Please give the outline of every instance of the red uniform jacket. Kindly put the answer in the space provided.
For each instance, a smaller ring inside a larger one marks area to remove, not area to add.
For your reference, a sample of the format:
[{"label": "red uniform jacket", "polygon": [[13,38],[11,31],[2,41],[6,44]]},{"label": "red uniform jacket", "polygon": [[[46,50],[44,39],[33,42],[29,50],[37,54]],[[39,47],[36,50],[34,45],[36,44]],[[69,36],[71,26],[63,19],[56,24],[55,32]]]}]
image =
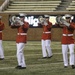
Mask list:
[{"label": "red uniform jacket", "polygon": [[16,39],[16,43],[26,43],[27,41],[27,31],[29,27],[29,23],[28,22],[24,22],[24,25],[20,26],[16,26],[14,25],[10,27],[13,28],[17,28],[18,31]]},{"label": "red uniform jacket", "polygon": [[67,26],[63,27],[63,30],[62,39],[61,43],[64,44],[74,44],[74,39],[73,35],[75,27],[75,23],[71,22],[69,27],[65,27]]},{"label": "red uniform jacket", "polygon": [[0,22],[0,40],[2,40],[2,30],[4,30],[4,23],[2,22]]},{"label": "red uniform jacket", "polygon": [[47,26],[43,25],[43,30],[42,39],[45,40],[51,40],[51,31],[52,23],[48,21],[48,25]]}]

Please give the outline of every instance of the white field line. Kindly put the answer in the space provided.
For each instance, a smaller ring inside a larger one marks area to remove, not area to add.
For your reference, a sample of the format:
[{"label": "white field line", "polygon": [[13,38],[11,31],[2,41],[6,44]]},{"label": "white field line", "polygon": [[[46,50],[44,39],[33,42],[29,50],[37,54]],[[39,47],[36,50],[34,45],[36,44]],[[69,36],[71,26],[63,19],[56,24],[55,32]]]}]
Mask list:
[{"label": "white field line", "polygon": [[[45,66],[46,65],[50,65],[48,64],[52,65],[50,64],[58,65],[56,64],[60,65],[64,63],[62,62],[59,62],[55,63],[51,63],[47,64],[49,63],[46,64],[42,64],[43,65]],[[11,69],[15,69],[15,67],[2,67],[4,68],[0,68],[0,70],[4,70]],[[41,64],[36,64],[38,66],[42,65]],[[35,66],[33,65],[27,65],[30,66]]]},{"label": "white field line", "polygon": [[0,70],[9,69],[15,69],[15,67],[2,67],[4,68],[0,68]]},{"label": "white field line", "polygon": [[[24,56],[31,56],[38,55],[36,56],[41,55],[43,54],[41,54],[28,54]],[[8,58],[9,57],[16,57],[16,55],[12,55],[14,56],[4,56]],[[54,53],[52,54],[56,54],[59,55],[63,53]]]},{"label": "white field line", "polygon": [[[4,68],[0,68],[1,70],[6,69],[15,69],[15,67],[2,67]],[[5,60],[6,59],[13,57],[16,57],[16,55],[12,55],[14,56],[5,56]],[[39,55],[43,55],[41,54],[28,54],[30,55],[26,55],[24,56],[28,56]],[[62,64],[64,62],[58,62],[56,63],[49,63],[52,64]],[[61,53],[52,53],[55,54],[63,54]],[[34,65],[30,65],[28,66],[32,66]],[[41,60],[41,59],[40,58],[40,60]],[[37,64],[36,63],[36,65],[37,65]],[[40,64],[39,63],[39,65],[40,65]],[[44,65],[45,65],[45,64],[44,63]]]}]

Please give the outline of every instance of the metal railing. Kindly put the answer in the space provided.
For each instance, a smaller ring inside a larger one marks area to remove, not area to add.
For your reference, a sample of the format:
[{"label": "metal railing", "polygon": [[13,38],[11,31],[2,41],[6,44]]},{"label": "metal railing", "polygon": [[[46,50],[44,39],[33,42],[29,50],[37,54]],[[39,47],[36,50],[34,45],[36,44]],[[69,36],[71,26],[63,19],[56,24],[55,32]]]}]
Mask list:
[{"label": "metal railing", "polygon": [[7,8],[9,4],[10,0],[5,0],[1,6],[0,7],[0,12]]}]

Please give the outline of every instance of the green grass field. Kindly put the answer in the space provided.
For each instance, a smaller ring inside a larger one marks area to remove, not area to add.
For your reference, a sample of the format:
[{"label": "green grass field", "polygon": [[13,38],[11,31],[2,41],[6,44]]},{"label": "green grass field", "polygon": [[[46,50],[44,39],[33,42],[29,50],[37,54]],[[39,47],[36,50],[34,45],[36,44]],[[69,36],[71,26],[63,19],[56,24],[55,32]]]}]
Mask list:
[{"label": "green grass field", "polygon": [[17,67],[16,51],[16,45],[15,41],[3,41],[4,52],[5,54],[5,58],[4,60],[0,60],[0,75],[75,75],[75,69],[71,69],[71,66],[67,67],[69,68],[64,68],[63,63],[61,49],[61,43],[59,42],[52,42],[51,45],[53,53],[53,57],[52,58],[42,59],[41,45],[41,41],[28,41],[28,42],[25,47],[24,51],[25,59],[27,67],[26,69],[18,70],[20,69],[15,69],[16,65]]}]

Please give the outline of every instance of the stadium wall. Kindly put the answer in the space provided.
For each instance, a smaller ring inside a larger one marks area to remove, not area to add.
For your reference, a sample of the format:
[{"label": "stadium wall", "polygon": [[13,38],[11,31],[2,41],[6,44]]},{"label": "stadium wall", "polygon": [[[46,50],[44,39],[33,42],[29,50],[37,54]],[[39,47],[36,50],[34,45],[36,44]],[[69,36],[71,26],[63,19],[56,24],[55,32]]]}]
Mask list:
[{"label": "stadium wall", "polygon": [[[11,29],[9,25],[9,14],[0,14],[2,16],[2,20],[5,24],[5,29],[3,31],[3,40],[15,40],[16,39],[17,29]],[[41,40],[42,30],[42,28],[29,28],[28,33],[28,40],[32,41],[30,40],[34,41],[37,40],[35,41]],[[52,28],[52,40],[55,41],[60,41],[61,40],[62,30],[61,28]]]}]

